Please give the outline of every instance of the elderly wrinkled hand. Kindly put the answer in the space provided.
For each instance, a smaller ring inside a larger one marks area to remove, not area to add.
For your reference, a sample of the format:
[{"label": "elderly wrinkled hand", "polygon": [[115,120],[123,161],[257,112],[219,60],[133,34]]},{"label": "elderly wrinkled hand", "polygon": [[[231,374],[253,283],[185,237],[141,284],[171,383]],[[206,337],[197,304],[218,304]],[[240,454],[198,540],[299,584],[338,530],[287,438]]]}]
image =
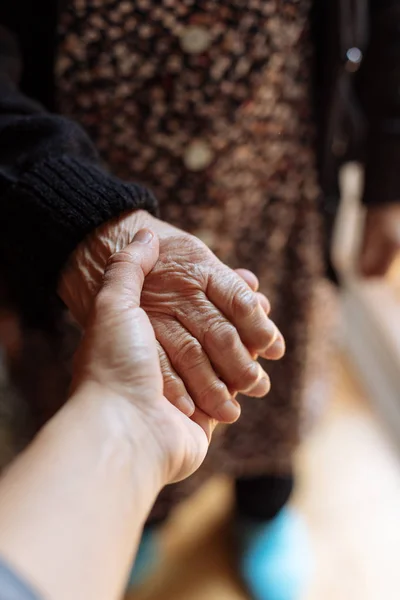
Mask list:
[{"label": "elderly wrinkled hand", "polygon": [[256,397],[263,397],[270,389],[269,379],[256,360],[257,355],[271,359],[279,359],[284,353],[284,342],[281,334],[267,315],[269,307],[266,298],[256,292],[257,282],[255,276],[247,272],[237,273],[226,266],[198,239],[153,217],[144,211],[138,211],[102,226],[78,247],[61,280],[59,293],[79,322],[84,324],[93,298],[102,280],[105,265],[110,255],[126,247],[139,229],[147,227],[154,231],[160,239],[160,254],[157,263],[145,281],[140,304],[146,312],[155,331],[164,381],[164,393],[170,402],[190,416],[197,407],[211,417],[223,422],[233,422],[240,416],[240,407],[234,396],[238,391]]},{"label": "elderly wrinkled hand", "polygon": [[139,304],[143,283],[156,262],[159,251],[159,240],[151,231],[144,229],[135,236],[134,241],[122,251],[111,256],[107,264],[102,285],[92,305],[83,340],[75,358],[74,379],[75,392],[83,388],[97,386],[99,398],[107,396],[128,400],[134,413],[129,420],[126,436],[135,435],[135,431],[130,432],[130,423],[137,423],[137,429],[146,427],[156,455],[155,463],[162,471],[161,479],[164,485],[187,477],[199,467],[206,454],[215,422],[197,408],[190,419],[169,402],[163,395],[163,381],[154,331],[148,317]]}]

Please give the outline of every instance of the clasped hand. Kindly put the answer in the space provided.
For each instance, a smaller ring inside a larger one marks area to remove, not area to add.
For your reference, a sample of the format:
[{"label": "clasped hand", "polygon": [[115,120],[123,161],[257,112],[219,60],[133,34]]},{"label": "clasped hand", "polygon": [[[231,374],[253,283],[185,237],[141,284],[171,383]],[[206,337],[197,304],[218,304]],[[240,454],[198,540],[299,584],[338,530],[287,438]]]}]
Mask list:
[{"label": "clasped hand", "polygon": [[163,222],[143,211],[137,211],[106,224],[92,234],[78,247],[61,279],[60,294],[78,321],[84,326],[93,300],[101,284],[105,266],[111,255],[127,247],[137,231],[145,227],[154,232],[159,239],[159,258],[145,280],[141,298],[141,306],[149,319],[155,333],[163,380],[163,391],[166,398],[188,416],[195,415],[197,410],[213,419],[228,423],[235,421],[240,416],[240,406],[234,397],[238,391],[254,397],[263,397],[270,389],[269,378],[256,360],[257,355],[271,359],[278,359],[284,354],[284,341],[276,326],[268,317],[269,305],[267,299],[256,291],[258,284],[256,277],[248,271],[235,272],[226,266],[197,238]]}]

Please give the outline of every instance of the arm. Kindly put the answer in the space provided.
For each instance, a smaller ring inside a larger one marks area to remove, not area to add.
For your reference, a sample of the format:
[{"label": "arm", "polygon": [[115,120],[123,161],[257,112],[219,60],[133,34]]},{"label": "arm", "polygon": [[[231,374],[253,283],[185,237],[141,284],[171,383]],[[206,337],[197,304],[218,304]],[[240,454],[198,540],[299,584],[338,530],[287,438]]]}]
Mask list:
[{"label": "arm", "polygon": [[95,386],[88,385],[77,392],[60,412],[40,433],[28,449],[12,466],[0,484],[0,553],[10,565],[47,599],[83,599],[93,598],[111,600],[121,596],[146,517],[164,481],[156,445],[146,426],[126,399],[107,392]]},{"label": "arm", "polygon": [[114,256],[107,268],[104,284],[95,302],[88,327],[76,361],[75,392],[67,404],[40,433],[25,453],[16,460],[0,483],[0,556],[48,600],[81,599],[113,600],[121,595],[146,516],[162,486],[188,476],[199,467],[206,453],[214,423],[198,410],[190,420],[163,398],[163,385],[154,334],[147,316],[138,306],[144,277],[154,265],[158,252],[158,239],[154,236],[141,236],[123,252]]},{"label": "arm", "polygon": [[7,280],[15,295],[26,298],[54,291],[61,270],[72,251],[96,227],[128,210],[143,208],[151,212],[155,212],[155,200],[147,190],[137,185],[122,182],[108,174],[101,166],[94,146],[79,125],[67,119],[47,112],[38,104],[23,95],[18,88],[20,69],[18,50],[15,40],[7,30],[0,26],[0,250],[6,269]]},{"label": "arm", "polygon": [[400,249],[400,76],[400,45],[399,41],[400,7],[396,0],[373,0],[370,4],[370,41],[359,75],[358,87],[360,100],[367,119],[367,130],[365,164],[365,184],[363,201],[367,208],[364,236],[360,264],[363,275],[384,275],[390,268]]},{"label": "arm", "polygon": [[78,125],[66,119],[48,113],[18,92],[15,81],[15,62],[8,60],[17,54],[11,39],[3,32],[3,74],[0,100],[0,251],[7,269],[7,280],[20,300],[25,315],[31,308],[48,312],[45,300],[59,281],[58,292],[76,319],[83,325],[102,278],[107,258],[130,242],[138,230],[148,226],[159,235],[161,242],[160,260],[149,287],[144,306],[150,316],[158,338],[167,397],[178,406],[185,404],[188,412],[193,411],[193,401],[210,415],[231,423],[239,417],[240,407],[232,395],[238,391],[257,397],[264,396],[270,389],[269,377],[254,360],[256,354],[276,360],[284,354],[283,338],[263,310],[264,298],[253,293],[242,279],[219,261],[205,245],[194,237],[159,220],[150,214],[155,203],[148,191],[113,178],[99,167],[95,150],[85,134]]},{"label": "arm", "polygon": [[400,6],[397,0],[372,0],[370,4],[370,38],[367,51],[359,73],[358,90],[360,101],[367,118],[368,128],[366,150],[366,181],[364,199],[366,206],[392,202],[400,200],[400,171],[399,167],[400,145],[400,45],[399,40]]}]

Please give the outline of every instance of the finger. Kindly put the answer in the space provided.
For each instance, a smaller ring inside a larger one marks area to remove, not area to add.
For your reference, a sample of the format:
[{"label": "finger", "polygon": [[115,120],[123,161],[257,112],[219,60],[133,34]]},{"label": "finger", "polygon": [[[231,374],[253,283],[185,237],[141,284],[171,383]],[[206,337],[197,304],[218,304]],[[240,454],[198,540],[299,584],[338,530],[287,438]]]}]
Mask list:
[{"label": "finger", "polygon": [[188,393],[182,380],[173,368],[169,360],[167,355],[161,345],[157,342],[160,364],[163,377],[163,385],[164,383],[163,394],[168,400],[172,404],[188,417],[192,416],[195,410],[195,404]]},{"label": "finger", "polygon": [[256,295],[258,299],[260,304],[264,311],[266,315],[269,315],[271,310],[271,306],[269,301],[265,295],[257,291]]},{"label": "finger", "polygon": [[269,301],[264,294],[258,292],[259,287],[259,283],[258,279],[254,273],[246,269],[236,269],[235,271],[243,280],[249,286],[252,291],[257,293],[257,296],[262,307],[263,307],[264,311],[267,315],[270,313],[271,307]]},{"label": "finger", "polygon": [[[103,283],[97,295],[90,315],[91,335],[95,337],[92,345],[103,358],[108,370],[114,373],[117,385],[130,387],[136,376],[140,378],[146,375],[150,383],[162,390],[162,381],[154,331],[146,314],[139,306],[142,287],[144,279],[154,265],[158,257],[158,238],[148,231],[143,230],[135,236],[134,241],[122,251],[113,255],[107,265]],[[129,369],[123,365],[133,362]]]},{"label": "finger", "polygon": [[149,273],[154,266],[158,258],[159,252],[159,242],[157,237],[149,229],[141,229],[135,236],[132,242],[121,251],[112,255],[108,261],[105,271],[101,292],[109,292],[114,294],[121,301],[127,302],[129,307],[138,307],[140,304],[140,298],[145,276]]},{"label": "finger", "polygon": [[184,421],[183,427],[185,431],[185,435],[189,437],[187,445],[187,457],[186,464],[176,473],[174,478],[168,483],[177,483],[193,474],[203,462],[206,456],[208,447],[211,442],[213,432],[218,423],[216,420],[211,418],[197,407],[195,412],[189,419],[185,416],[181,416]]},{"label": "finger", "polygon": [[209,443],[210,444],[212,438],[212,434],[216,427],[218,423],[218,421],[209,417],[209,416],[197,407],[191,418],[194,422],[202,428],[206,435]]},{"label": "finger", "polygon": [[246,269],[239,268],[234,271],[245,281],[252,291],[257,292],[259,288],[259,283],[258,279],[254,273],[253,272]]},{"label": "finger", "polygon": [[209,416],[225,423],[231,423],[237,420],[240,415],[240,406],[232,397],[225,383],[219,379],[201,345],[175,318],[164,315],[159,316],[152,314],[150,318],[158,340],[162,346],[175,370],[184,383],[186,388],[197,407],[204,411]]},{"label": "finger", "polygon": [[[241,392],[253,397],[262,397],[270,390],[270,381],[268,375],[263,371],[258,362],[254,360],[247,349],[243,344],[236,329],[226,318],[208,299],[201,291],[196,297],[192,297],[180,305],[178,317],[181,324],[196,338],[207,355],[214,369],[231,392]],[[194,306],[196,310],[196,316],[192,317]]]},{"label": "finger", "polygon": [[266,358],[273,356],[273,358],[284,356],[284,346],[283,337],[274,323],[268,318],[260,304],[258,298],[237,274],[227,267],[218,268],[210,275],[206,291],[208,297],[236,328],[243,343],[248,349],[251,354],[258,354]]},{"label": "finger", "polygon": [[286,352],[286,344],[283,336],[279,331],[276,341],[269,347],[265,353],[261,353],[260,356],[263,358],[274,361],[282,359]]}]

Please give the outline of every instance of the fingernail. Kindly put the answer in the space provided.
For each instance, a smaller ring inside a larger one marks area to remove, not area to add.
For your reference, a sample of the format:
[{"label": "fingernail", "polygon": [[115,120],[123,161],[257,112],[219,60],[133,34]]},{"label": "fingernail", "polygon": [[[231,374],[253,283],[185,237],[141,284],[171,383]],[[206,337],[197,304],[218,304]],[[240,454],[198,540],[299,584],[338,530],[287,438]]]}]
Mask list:
[{"label": "fingernail", "polygon": [[241,410],[240,404],[233,398],[230,398],[221,405],[218,410],[218,420],[222,422],[229,423],[233,423],[239,418]]},{"label": "fingernail", "polygon": [[279,333],[278,329],[274,322],[271,320],[269,318],[266,327],[267,331],[271,338],[271,345],[274,343]]},{"label": "fingernail", "polygon": [[262,308],[268,317],[268,315],[272,309],[268,300],[263,294],[259,293],[258,296],[259,302]]},{"label": "fingernail", "polygon": [[264,374],[257,383],[247,394],[256,397],[262,397],[266,395],[270,390],[271,386],[271,383],[269,377],[265,374]]},{"label": "fingernail", "polygon": [[268,348],[268,358],[271,359],[279,359],[283,357],[285,353],[286,348],[284,340],[282,337],[279,337],[273,344],[272,346]]},{"label": "fingernail", "polygon": [[190,397],[186,396],[181,396],[176,400],[175,405],[182,413],[189,417],[192,416],[195,410],[195,405],[193,401]]},{"label": "fingernail", "polygon": [[136,233],[133,239],[133,242],[141,243],[142,244],[146,244],[150,243],[154,236],[153,232],[147,229],[142,229]]}]

